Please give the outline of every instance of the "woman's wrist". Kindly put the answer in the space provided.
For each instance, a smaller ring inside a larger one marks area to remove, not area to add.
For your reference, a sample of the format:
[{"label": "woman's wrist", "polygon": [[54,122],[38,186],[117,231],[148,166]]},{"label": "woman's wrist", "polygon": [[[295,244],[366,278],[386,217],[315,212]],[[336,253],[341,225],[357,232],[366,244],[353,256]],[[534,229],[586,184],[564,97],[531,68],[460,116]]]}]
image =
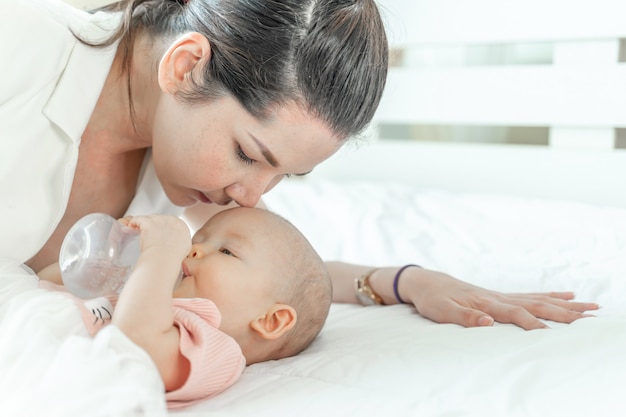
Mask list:
[{"label": "woman's wrist", "polygon": [[407,303],[400,294],[399,288],[400,280],[402,279],[402,275],[404,271],[410,268],[422,268],[418,265],[414,264],[407,264],[400,268],[399,268],[394,277],[393,286],[394,295],[398,303],[405,304]]},{"label": "woman's wrist", "polygon": [[401,302],[412,304],[412,297],[411,292],[416,290],[419,286],[416,281],[422,273],[422,268],[414,264],[409,264],[401,267],[386,267],[380,268],[370,275],[369,283],[373,291],[381,297],[385,305],[397,304]]}]

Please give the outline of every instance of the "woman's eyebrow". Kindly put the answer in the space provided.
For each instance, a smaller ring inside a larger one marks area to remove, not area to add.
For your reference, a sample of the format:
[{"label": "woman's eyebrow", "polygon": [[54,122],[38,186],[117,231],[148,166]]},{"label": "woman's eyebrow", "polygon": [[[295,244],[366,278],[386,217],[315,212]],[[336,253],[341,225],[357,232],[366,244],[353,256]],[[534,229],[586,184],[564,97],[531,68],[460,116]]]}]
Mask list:
[{"label": "woman's eyebrow", "polygon": [[[268,148],[257,138],[251,134],[250,135],[259,148],[262,154],[270,165],[276,168],[280,166],[280,165],[274,156]],[[310,170],[303,173],[293,174],[299,176],[304,176],[312,172],[314,170]]]},{"label": "woman's eyebrow", "polygon": [[270,165],[276,168],[278,168],[280,165],[276,160],[275,158],[269,149],[258,139],[253,135],[251,133],[250,135],[259,148],[262,154]]}]

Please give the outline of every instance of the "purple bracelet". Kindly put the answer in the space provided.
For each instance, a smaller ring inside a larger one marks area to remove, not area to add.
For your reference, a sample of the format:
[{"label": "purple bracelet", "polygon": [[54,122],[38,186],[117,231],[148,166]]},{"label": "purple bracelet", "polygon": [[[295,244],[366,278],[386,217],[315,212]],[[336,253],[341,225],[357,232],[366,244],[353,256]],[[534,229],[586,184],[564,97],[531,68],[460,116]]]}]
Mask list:
[{"label": "purple bracelet", "polygon": [[409,267],[414,267],[421,268],[421,266],[414,264],[407,264],[399,269],[394,278],[393,287],[394,293],[396,298],[398,302],[402,304],[406,304],[406,302],[402,300],[399,294],[398,287],[400,277],[403,271]]}]

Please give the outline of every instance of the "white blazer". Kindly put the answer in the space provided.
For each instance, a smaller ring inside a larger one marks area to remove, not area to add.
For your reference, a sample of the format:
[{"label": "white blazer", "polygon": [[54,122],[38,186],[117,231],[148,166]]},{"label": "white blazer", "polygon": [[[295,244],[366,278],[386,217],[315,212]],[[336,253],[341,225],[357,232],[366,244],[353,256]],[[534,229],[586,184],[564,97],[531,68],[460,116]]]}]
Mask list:
[{"label": "white blazer", "polygon": [[[119,21],[119,16],[104,13],[90,14],[72,7],[58,0],[0,0],[0,262],[24,262],[38,252],[54,230],[61,219],[66,207],[76,166],[80,139],[97,101],[115,54],[115,47],[100,49],[87,46],[76,40],[69,28],[88,39],[98,40],[106,37]],[[150,156],[147,156],[137,196],[129,210],[132,214],[160,212],[176,212],[165,196],[153,172]]]}]

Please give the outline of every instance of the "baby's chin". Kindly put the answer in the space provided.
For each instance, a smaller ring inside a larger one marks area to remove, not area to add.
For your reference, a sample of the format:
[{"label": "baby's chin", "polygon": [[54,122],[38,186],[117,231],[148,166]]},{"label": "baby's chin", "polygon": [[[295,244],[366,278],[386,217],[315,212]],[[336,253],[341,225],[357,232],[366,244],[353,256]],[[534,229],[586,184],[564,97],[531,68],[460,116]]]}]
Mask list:
[{"label": "baby's chin", "polygon": [[175,288],[173,292],[173,298],[194,298],[193,283],[191,277],[187,276],[183,276],[179,283]]}]

